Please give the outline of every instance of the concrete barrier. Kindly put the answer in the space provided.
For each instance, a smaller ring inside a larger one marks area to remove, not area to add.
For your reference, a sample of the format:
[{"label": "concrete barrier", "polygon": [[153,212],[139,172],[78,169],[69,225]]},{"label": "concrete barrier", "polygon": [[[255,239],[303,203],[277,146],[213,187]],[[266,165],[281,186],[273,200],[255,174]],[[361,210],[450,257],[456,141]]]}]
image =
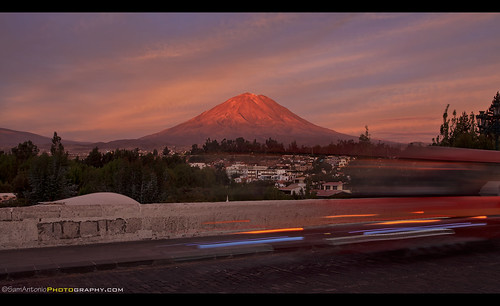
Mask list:
[{"label": "concrete barrier", "polygon": [[138,204],[133,202],[115,203],[98,203],[86,204],[59,202],[48,204],[25,207],[0,208],[0,249],[14,249],[115,242],[217,235],[254,230],[296,227],[306,227],[323,226],[329,224],[396,219],[483,214],[485,215],[500,214],[500,197],[438,197],[434,198],[342,199],[312,200],[256,201],[197,203]]}]

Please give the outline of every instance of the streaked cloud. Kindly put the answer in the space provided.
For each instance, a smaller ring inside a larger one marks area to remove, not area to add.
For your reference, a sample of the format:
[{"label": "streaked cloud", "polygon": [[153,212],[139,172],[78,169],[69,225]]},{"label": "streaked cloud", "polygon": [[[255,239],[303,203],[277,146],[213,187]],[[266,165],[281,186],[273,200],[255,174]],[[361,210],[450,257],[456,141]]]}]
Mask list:
[{"label": "streaked cloud", "polygon": [[86,13],[30,14],[2,13],[0,17],[0,107],[2,111],[2,127],[32,132],[50,136],[54,130],[68,139],[99,141],[139,137],[159,131],[185,121],[234,96],[246,91],[266,95],[313,123],[346,133],[360,135],[367,124],[373,137],[401,141],[429,141],[438,133],[442,113],[447,104],[458,111],[477,112],[488,107],[496,91],[500,90],[500,39],[500,14],[460,14],[316,13],[193,13],[120,13],[102,14]]}]

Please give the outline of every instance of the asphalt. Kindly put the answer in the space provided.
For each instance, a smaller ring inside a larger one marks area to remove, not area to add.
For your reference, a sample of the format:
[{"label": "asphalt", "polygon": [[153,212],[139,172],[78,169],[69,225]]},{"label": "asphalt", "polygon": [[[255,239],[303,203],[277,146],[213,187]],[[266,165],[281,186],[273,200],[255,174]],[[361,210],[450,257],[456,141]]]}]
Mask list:
[{"label": "asphalt", "polygon": [[258,244],[211,248],[199,248],[197,243],[209,243],[213,241],[222,241],[221,237],[205,237],[207,238],[156,240],[68,246],[5,250],[0,250],[0,280],[25,278],[40,275],[54,275],[58,273],[79,273],[113,269],[121,267],[168,264],[179,262],[212,259],[245,255],[275,251],[270,244]]}]

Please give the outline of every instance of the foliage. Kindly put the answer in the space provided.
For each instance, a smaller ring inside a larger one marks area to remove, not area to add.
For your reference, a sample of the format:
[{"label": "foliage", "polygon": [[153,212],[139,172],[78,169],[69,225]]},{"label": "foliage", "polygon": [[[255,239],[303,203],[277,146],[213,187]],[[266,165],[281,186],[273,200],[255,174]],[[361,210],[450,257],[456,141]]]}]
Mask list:
[{"label": "foliage", "polygon": [[[495,150],[495,135],[480,133],[478,126],[476,122],[476,117],[472,111],[469,115],[464,111],[458,118],[456,110],[452,112],[453,117],[449,119],[448,110],[450,105],[448,103],[443,114],[443,122],[440,127],[440,133],[437,137],[432,139],[432,146],[442,146],[468,148],[478,149]],[[497,95],[493,98],[493,102],[500,100],[500,95],[497,91]]]},{"label": "foliage", "polygon": [[238,154],[247,154],[251,153],[258,154],[309,154],[324,155],[328,154],[333,155],[350,155],[354,156],[367,155],[371,156],[374,155],[393,155],[401,151],[400,149],[380,142],[376,144],[372,143],[370,137],[367,126],[365,126],[366,132],[359,137],[359,143],[352,140],[339,140],[336,145],[333,142],[328,145],[323,146],[319,145],[311,146],[302,145],[299,147],[295,140],[285,148],[284,144],[273,139],[269,138],[262,144],[256,141],[255,139],[251,142],[240,137],[235,140],[231,140],[223,139],[220,143],[215,140],[208,138],[202,148],[199,148],[197,144],[192,145],[190,155],[217,154],[223,153]]},{"label": "foliage", "polygon": [[368,128],[368,126],[365,126],[365,133],[360,135],[359,138],[359,142],[362,143],[367,144],[365,143],[370,143],[370,136]]},{"label": "foliage", "polygon": [[[185,156],[173,154],[165,147],[161,156],[157,152],[141,154],[139,150],[124,150],[120,149],[102,154],[96,146],[83,160],[78,158],[70,160],[59,136],[55,132],[50,152],[39,153],[38,148],[29,141],[12,148],[9,153],[0,152],[0,187],[3,192],[14,192],[18,198],[17,202],[10,205],[28,205],[96,192],[116,192],[130,197],[142,203],[209,201],[220,201],[242,199],[278,199],[283,197],[282,193],[268,183],[254,183],[246,185],[231,184],[223,165],[201,168],[189,166]],[[245,145],[245,141],[237,140],[234,145],[241,147]],[[223,145],[230,145],[224,141]]]},{"label": "foliage", "polygon": [[480,136],[477,130],[477,126],[474,113],[468,114],[464,111],[459,118],[455,109],[453,112],[453,117],[450,119],[448,114],[449,104],[448,104],[443,114],[443,122],[440,127],[440,135],[432,139],[434,146],[463,147],[461,148],[480,148],[485,149],[480,142]]},{"label": "foliage", "polygon": [[[228,177],[222,164],[203,168],[191,167],[187,160],[188,156],[191,162],[204,159],[210,155],[224,153],[239,154],[251,153],[274,154],[290,153],[297,154],[359,154],[383,152],[386,154],[392,149],[384,144],[372,144],[369,139],[368,127],[363,139],[359,144],[352,141],[341,141],[335,145],[306,147],[293,142],[285,148],[283,144],[271,138],[261,144],[255,140],[251,142],[241,137],[234,140],[225,139],[220,142],[208,139],[201,148],[196,145],[192,146],[191,155],[182,156],[171,152],[166,146],[161,155],[156,151],[147,154],[141,153],[139,149],[129,150],[118,149],[104,153],[100,152],[98,147],[93,148],[85,158],[70,159],[60,138],[55,131],[50,151],[39,154],[39,149],[30,141],[20,144],[6,153],[0,151],[0,191],[5,192],[14,192],[19,200],[14,205],[28,205],[96,192],[116,192],[130,197],[142,203],[182,202],[205,201],[288,199],[292,197],[279,191],[272,182],[255,182],[243,184],[233,183]],[[323,180],[330,177],[329,165],[324,163],[316,165],[312,174],[313,180]]]},{"label": "foliage", "polygon": [[70,162],[61,142],[61,138],[55,132],[52,140],[51,155],[44,153],[38,156],[39,150],[31,141],[27,141],[11,149],[11,154],[0,154],[0,186],[3,192],[11,192],[15,193],[21,204],[35,204],[39,202],[51,201],[76,195],[77,191],[77,186],[70,179],[68,175]]},{"label": "foliage", "polygon": [[44,152],[42,155],[34,159],[28,172],[28,178],[29,188],[23,192],[22,196],[23,196],[27,199],[29,203],[34,204],[45,201],[52,201],[67,198],[76,195],[76,186],[71,183],[67,174],[68,171],[67,160],[63,160],[57,156],[50,156]]}]

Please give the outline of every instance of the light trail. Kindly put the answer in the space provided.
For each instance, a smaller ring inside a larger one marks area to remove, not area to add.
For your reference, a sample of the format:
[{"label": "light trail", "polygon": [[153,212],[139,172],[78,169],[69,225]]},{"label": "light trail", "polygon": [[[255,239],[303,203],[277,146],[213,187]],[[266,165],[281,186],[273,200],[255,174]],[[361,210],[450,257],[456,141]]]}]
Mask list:
[{"label": "light trail", "polygon": [[289,237],[285,236],[283,237],[275,237],[267,238],[251,239],[234,241],[218,242],[207,244],[201,244],[197,245],[198,248],[203,249],[213,248],[226,247],[234,246],[249,245],[255,244],[272,243],[282,242],[295,241],[299,241],[305,238],[300,236],[298,237]]},{"label": "light trail", "polygon": [[278,229],[260,230],[249,231],[234,233],[237,234],[262,234],[273,233],[282,232],[299,231],[303,231],[304,229],[300,227],[296,228],[284,228]]},{"label": "light trail", "polygon": [[454,223],[435,225],[420,226],[412,227],[391,228],[387,228],[368,230],[363,230],[348,232],[351,233],[363,233],[363,235],[381,234],[388,233],[403,232],[412,231],[431,230],[442,229],[446,229],[466,227],[479,226],[488,225],[485,223],[478,223],[464,222],[462,223]]}]

